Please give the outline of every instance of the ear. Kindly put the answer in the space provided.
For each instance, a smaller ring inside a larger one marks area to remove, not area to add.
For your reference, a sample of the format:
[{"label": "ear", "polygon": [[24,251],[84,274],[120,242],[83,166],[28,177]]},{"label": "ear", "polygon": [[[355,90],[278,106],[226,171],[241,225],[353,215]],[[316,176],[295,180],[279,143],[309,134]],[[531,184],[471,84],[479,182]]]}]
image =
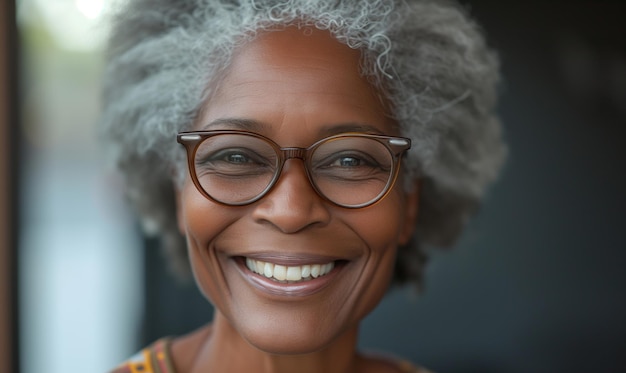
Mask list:
[{"label": "ear", "polygon": [[410,240],[415,230],[418,215],[420,190],[421,184],[419,180],[416,180],[412,183],[410,191],[405,192],[405,205],[403,226],[399,238],[399,245],[406,245]]}]

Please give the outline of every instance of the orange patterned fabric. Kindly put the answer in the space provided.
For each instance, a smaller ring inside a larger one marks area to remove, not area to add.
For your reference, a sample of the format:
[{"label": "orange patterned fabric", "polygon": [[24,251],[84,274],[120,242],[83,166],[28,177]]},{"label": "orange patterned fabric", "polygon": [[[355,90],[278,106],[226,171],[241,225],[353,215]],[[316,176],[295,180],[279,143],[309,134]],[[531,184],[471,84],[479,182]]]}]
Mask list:
[{"label": "orange patterned fabric", "polygon": [[164,338],[157,341],[134,356],[112,371],[111,373],[175,373],[169,351],[170,339]]},{"label": "orange patterned fabric", "polygon": [[[171,340],[168,338],[164,338],[157,341],[137,354],[127,361],[112,371],[111,373],[175,373],[172,362],[169,347]],[[431,373],[428,371],[417,367],[411,363],[405,360],[398,360],[385,358],[396,365],[402,373]]]}]

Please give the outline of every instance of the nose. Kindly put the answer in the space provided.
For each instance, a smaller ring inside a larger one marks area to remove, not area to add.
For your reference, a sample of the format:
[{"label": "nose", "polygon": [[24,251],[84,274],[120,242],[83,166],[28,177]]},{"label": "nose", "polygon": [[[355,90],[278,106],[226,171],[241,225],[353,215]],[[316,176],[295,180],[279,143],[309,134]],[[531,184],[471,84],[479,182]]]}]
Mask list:
[{"label": "nose", "polygon": [[331,218],[328,210],[328,206],[324,201],[315,191],[310,183],[305,170],[303,161],[299,159],[291,159],[285,162],[279,179],[273,189],[256,204],[253,211],[253,217],[257,222],[270,224],[284,233],[295,233],[312,226],[325,226]]}]

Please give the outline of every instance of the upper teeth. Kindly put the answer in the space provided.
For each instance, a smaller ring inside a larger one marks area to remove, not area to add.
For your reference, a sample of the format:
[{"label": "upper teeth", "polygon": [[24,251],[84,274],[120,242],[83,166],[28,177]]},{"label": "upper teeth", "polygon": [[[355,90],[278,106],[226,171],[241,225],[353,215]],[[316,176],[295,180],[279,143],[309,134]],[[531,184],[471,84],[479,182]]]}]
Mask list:
[{"label": "upper teeth", "polygon": [[280,281],[298,281],[305,280],[322,276],[330,272],[334,267],[334,262],[330,262],[326,264],[316,264],[297,266],[287,266],[246,258],[246,266],[252,271],[263,276]]}]

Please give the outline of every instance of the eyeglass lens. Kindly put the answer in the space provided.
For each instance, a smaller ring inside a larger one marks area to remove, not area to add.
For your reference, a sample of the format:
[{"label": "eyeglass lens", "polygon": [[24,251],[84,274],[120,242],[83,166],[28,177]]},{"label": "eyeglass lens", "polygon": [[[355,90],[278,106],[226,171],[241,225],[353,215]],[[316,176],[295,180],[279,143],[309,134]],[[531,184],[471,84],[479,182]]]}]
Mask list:
[{"label": "eyeglass lens", "polygon": [[[193,163],[198,181],[206,193],[217,201],[228,204],[245,204],[267,191],[279,176],[281,161],[280,150],[261,138],[242,134],[219,134],[205,139],[198,146]],[[311,149],[305,162],[310,179],[317,191],[330,201],[345,206],[358,206],[376,199],[385,192],[392,178],[394,162],[393,156],[387,147],[375,139],[365,137],[347,136],[330,139],[317,144]]]}]

